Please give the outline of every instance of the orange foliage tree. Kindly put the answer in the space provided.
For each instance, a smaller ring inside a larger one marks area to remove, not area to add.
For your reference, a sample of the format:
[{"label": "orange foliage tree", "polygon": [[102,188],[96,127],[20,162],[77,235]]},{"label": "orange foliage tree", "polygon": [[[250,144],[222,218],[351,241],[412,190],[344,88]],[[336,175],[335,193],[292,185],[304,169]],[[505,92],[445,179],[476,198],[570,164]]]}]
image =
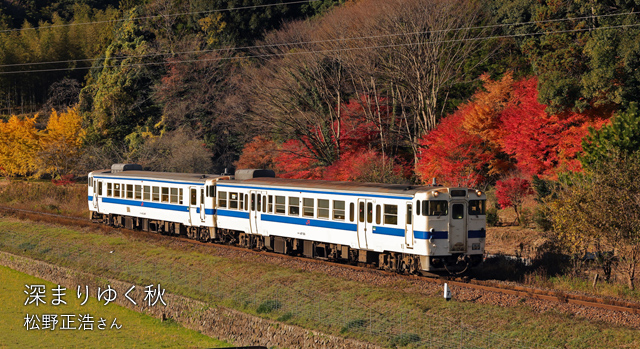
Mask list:
[{"label": "orange foliage tree", "polygon": [[32,117],[25,117],[11,116],[8,121],[0,124],[0,167],[3,175],[7,177],[22,176],[39,176],[47,174],[57,177],[67,174],[72,168],[77,160],[82,143],[83,130],[81,128],[81,118],[76,109],[69,109],[63,113],[59,113],[53,110],[45,129],[41,131],[37,130],[36,125],[37,115]]},{"label": "orange foliage tree", "polygon": [[588,134],[588,127],[600,128],[611,116],[611,111],[606,109],[594,109],[587,113],[564,112],[557,114],[546,113],[546,106],[538,102],[537,78],[531,78],[515,81],[510,74],[506,74],[500,80],[494,81],[483,75],[484,90],[476,93],[470,102],[464,105],[455,113],[443,119],[436,129],[420,140],[421,150],[415,172],[422,181],[427,182],[434,176],[447,185],[476,185],[486,179],[495,180],[514,170],[528,177],[535,175],[553,179],[560,171],[582,171],[577,157],[582,150],[581,139]]},{"label": "orange foliage tree", "polygon": [[54,177],[58,177],[69,173],[76,163],[81,148],[84,131],[81,127],[82,119],[76,108],[70,108],[65,112],[59,113],[53,109],[49,118],[46,129],[41,132],[39,138],[39,150],[36,161],[37,162],[37,175],[50,174]]},{"label": "orange foliage tree", "polygon": [[37,116],[21,118],[17,116],[12,115],[7,122],[0,123],[0,166],[3,175],[9,178],[16,176],[23,176],[33,173],[36,169],[35,159],[39,149],[38,140],[38,133],[35,126]]}]

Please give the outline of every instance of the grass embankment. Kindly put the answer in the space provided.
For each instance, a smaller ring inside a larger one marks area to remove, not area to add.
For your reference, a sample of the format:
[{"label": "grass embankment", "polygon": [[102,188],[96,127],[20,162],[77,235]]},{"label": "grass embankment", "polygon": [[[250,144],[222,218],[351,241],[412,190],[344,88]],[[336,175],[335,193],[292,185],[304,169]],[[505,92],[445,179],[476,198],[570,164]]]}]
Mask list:
[{"label": "grass embankment", "polygon": [[[172,321],[162,321],[127,309],[112,303],[105,305],[90,297],[85,305],[81,305],[85,298],[77,299],[76,290],[66,290],[62,299],[68,304],[52,305],[52,291],[57,285],[5,267],[0,266],[0,328],[0,347],[23,348],[61,348],[65,347],[118,348],[186,348],[231,346],[223,342],[210,338],[195,331],[188,330]],[[42,285],[46,287],[45,298],[46,304],[40,303],[37,307],[33,304],[24,305],[27,298],[25,291],[31,292],[24,285]],[[42,314],[56,314],[59,322],[53,328],[43,329]],[[34,323],[40,327],[27,330],[24,325],[26,315],[37,315],[40,321]],[[63,330],[63,319],[62,314],[73,315],[74,323],[66,323],[68,328],[83,328]],[[80,315],[90,314],[94,323],[88,321],[86,327],[80,323]],[[105,318],[106,328],[99,330],[100,318]],[[111,328],[114,318],[119,329]]]},{"label": "grass embankment", "polygon": [[0,180],[0,205],[4,205],[22,209],[26,209],[78,217],[88,217],[88,190],[86,184],[75,184],[58,186],[48,181],[44,181]]},{"label": "grass embankment", "polygon": [[110,233],[96,232],[92,229],[77,230],[4,218],[0,223],[0,249],[59,265],[137,284],[160,284],[169,292],[204,301],[211,305],[223,305],[249,313],[333,334],[373,341],[385,345],[408,344],[427,347],[441,346],[490,347],[546,346],[574,348],[640,346],[637,330],[584,321],[553,312],[540,314],[526,307],[510,308],[442,300],[439,293],[429,297],[417,293],[398,291],[412,286],[403,280],[390,287],[376,287],[319,273],[282,267],[262,262],[263,257],[248,253],[241,259],[224,257],[225,250],[213,246],[193,245],[169,239],[157,239],[152,235],[131,235],[114,231]]}]

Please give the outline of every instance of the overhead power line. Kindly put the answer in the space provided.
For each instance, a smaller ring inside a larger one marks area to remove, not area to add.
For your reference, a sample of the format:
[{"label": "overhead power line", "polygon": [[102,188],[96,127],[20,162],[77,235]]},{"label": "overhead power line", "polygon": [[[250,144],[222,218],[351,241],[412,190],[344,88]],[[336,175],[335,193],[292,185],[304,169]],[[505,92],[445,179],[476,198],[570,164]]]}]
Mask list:
[{"label": "overhead power line", "polygon": [[[513,23],[509,24],[500,24],[481,26],[466,27],[450,29],[424,31],[408,33],[396,33],[381,35],[342,38],[299,42],[270,44],[203,50],[198,50],[175,52],[164,52],[142,55],[128,55],[120,57],[111,57],[115,59],[139,58],[186,54],[205,53],[227,51],[240,51],[264,48],[272,48],[286,46],[318,44],[332,42],[339,42],[357,40],[377,39],[388,37],[418,35],[434,34],[447,31],[450,32],[468,30],[473,30],[488,29],[515,26],[520,26],[580,20],[587,19],[596,19],[608,17],[626,16],[640,14],[640,12],[631,12],[627,13],[622,13],[590,16],[534,21]],[[43,62],[22,63],[8,64],[0,65],[0,68],[22,66],[28,66],[54,64],[88,62],[95,62],[106,59],[102,56],[101,58],[70,60],[49,61]],[[541,34],[536,33],[519,35],[521,36],[532,35],[541,35],[553,32],[546,32]],[[77,67],[75,68],[59,68],[62,69],[91,69],[88,67]],[[38,71],[56,71],[54,70],[35,70]],[[311,1],[301,1],[293,3],[309,2]],[[148,63],[151,64],[159,64],[157,63]],[[493,37],[485,37],[488,39]]]},{"label": "overhead power line", "polygon": [[263,8],[278,6],[302,4],[316,2],[322,0],[303,0],[301,1],[283,2],[279,3],[247,6],[237,7],[225,9],[221,9],[202,11],[198,11],[178,13],[136,17],[116,19],[104,21],[98,21],[52,25],[41,27],[20,28],[1,30],[0,33],[28,30],[33,30],[53,28],[86,25],[96,24],[115,23],[130,20],[139,20],[159,18],[177,17],[189,15],[207,14],[240,10]]},{"label": "overhead power line", "polygon": [[[212,61],[235,60],[257,58],[280,57],[294,55],[340,52],[359,50],[400,47],[420,45],[426,44],[426,42],[414,42],[412,43],[394,44],[373,46],[318,50],[277,53],[229,57],[223,57],[204,59],[178,60],[174,61],[153,62],[118,65],[106,65],[95,67],[62,68],[52,69],[28,70],[4,72],[0,72],[0,75],[23,73],[48,72],[75,70],[81,70],[128,67],[137,67],[155,65],[188,63]],[[514,34],[490,36],[484,37],[444,40],[438,42],[445,43],[486,40],[490,39],[511,38],[555,34],[582,32],[595,30],[614,29],[636,27],[640,26],[640,23],[633,24],[601,27],[591,27],[578,29],[562,30],[545,32]]]}]

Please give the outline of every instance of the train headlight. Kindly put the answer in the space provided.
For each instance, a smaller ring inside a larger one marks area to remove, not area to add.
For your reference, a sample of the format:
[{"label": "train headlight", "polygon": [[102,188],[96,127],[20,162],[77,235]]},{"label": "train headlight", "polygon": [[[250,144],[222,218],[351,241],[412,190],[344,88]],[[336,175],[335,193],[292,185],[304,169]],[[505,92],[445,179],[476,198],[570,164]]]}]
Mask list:
[{"label": "train headlight", "polygon": [[473,243],[472,246],[472,250],[480,250],[480,248],[481,244],[479,243]]},{"label": "train headlight", "polygon": [[478,190],[479,191],[476,191],[477,196],[480,197],[482,194],[482,192]]},{"label": "train headlight", "polygon": [[433,194],[434,197],[438,197],[439,193],[440,192],[434,191]]}]

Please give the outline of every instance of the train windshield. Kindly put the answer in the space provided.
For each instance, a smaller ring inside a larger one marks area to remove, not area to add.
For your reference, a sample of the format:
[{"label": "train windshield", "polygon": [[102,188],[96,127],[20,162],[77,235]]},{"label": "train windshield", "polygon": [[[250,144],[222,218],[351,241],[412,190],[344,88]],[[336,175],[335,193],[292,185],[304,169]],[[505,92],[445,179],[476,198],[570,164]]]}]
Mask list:
[{"label": "train windshield", "polygon": [[469,200],[469,207],[468,205],[469,211],[469,215],[485,215],[486,213],[486,200]]}]

